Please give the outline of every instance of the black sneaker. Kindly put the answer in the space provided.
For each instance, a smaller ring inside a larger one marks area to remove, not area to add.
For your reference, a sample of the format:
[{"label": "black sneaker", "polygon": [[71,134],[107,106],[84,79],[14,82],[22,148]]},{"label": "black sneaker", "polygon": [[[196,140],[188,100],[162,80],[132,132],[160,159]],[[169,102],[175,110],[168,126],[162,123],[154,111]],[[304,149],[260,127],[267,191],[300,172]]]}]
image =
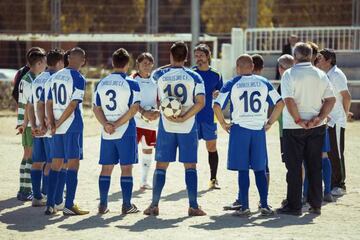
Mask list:
[{"label": "black sneaker", "polygon": [[45,215],[53,215],[57,213],[57,212],[56,208],[49,206],[47,206],[45,211]]},{"label": "black sneaker", "polygon": [[309,213],[316,214],[317,215],[321,215],[321,208],[316,208],[310,207],[309,209]]},{"label": "black sneaker", "polygon": [[282,207],[277,209],[276,212],[278,214],[282,214],[291,215],[298,216],[302,215],[302,210],[300,209],[296,210],[298,209],[292,209],[287,205],[286,205]]},{"label": "black sneaker", "polygon": [[328,202],[335,202],[335,199],[331,193],[327,193],[329,194],[325,194],[323,198],[323,201]]},{"label": "black sneaker", "polygon": [[137,207],[133,204],[130,205],[132,206],[127,207],[123,205],[122,208],[122,214],[127,214],[138,213],[139,211]]},{"label": "black sneaker", "polygon": [[233,216],[240,217],[250,217],[251,215],[250,209],[246,208],[248,209],[241,210],[243,209],[236,210],[236,211],[232,213]]},{"label": "black sneaker", "polygon": [[230,210],[236,210],[234,211],[239,210],[240,210],[242,206],[241,207],[241,203],[237,200],[234,200],[236,201],[231,204],[227,206],[225,206],[224,205],[223,210],[227,211]]},{"label": "black sneaker", "polygon": [[261,216],[270,216],[274,215],[275,212],[272,210],[270,206],[266,207],[268,208],[260,208],[260,212]]}]

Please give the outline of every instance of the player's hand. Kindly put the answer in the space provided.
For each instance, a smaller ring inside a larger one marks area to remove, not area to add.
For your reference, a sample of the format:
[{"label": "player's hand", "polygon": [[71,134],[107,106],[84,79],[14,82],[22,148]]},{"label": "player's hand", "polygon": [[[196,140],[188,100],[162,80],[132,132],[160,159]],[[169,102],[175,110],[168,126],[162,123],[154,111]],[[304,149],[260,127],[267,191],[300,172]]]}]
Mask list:
[{"label": "player's hand", "polygon": [[17,131],[16,135],[23,134],[25,127],[24,129],[23,125],[17,125],[15,129],[17,130]]},{"label": "player's hand", "polygon": [[213,99],[216,99],[218,96],[220,92],[219,90],[215,90],[212,95]]},{"label": "player's hand", "polygon": [[308,128],[312,128],[318,126],[321,122],[322,121],[319,117],[316,117],[312,118],[309,122],[308,120],[307,126]]},{"label": "player's hand", "polygon": [[57,119],[55,122],[55,127],[56,129],[60,127],[61,125],[61,124]]},{"label": "player's hand", "polygon": [[230,133],[231,126],[234,125],[232,123],[228,123],[224,121],[225,122],[221,123],[221,127],[228,133]]},{"label": "player's hand", "polygon": [[176,117],[174,116],[166,117],[168,120],[176,123],[181,123],[185,121],[185,117],[184,119],[183,116],[182,117],[181,115]]},{"label": "player's hand", "polygon": [[104,128],[105,132],[111,135],[112,134],[115,132],[115,128],[113,124],[109,122],[107,122],[104,126]]},{"label": "player's hand", "polygon": [[272,124],[271,124],[268,122],[267,122],[264,127],[265,129],[265,131],[267,131],[271,128]]},{"label": "player's hand", "polygon": [[41,136],[41,133],[40,128],[36,127],[32,127],[31,129],[32,135],[33,137],[40,136]]},{"label": "player's hand", "polygon": [[47,129],[46,125],[43,125],[43,124],[39,126],[40,132],[41,135],[45,135],[47,131]]},{"label": "player's hand", "polygon": [[55,135],[56,131],[56,126],[54,122],[49,121],[49,127],[51,135]]},{"label": "player's hand", "polygon": [[302,120],[297,124],[300,126],[305,129],[306,129],[310,128],[308,126],[308,122],[310,121]]},{"label": "player's hand", "polygon": [[157,111],[147,110],[149,111],[144,111],[142,115],[147,119],[149,119],[149,121],[152,121],[157,119],[158,117],[159,119],[160,113],[161,112]]}]

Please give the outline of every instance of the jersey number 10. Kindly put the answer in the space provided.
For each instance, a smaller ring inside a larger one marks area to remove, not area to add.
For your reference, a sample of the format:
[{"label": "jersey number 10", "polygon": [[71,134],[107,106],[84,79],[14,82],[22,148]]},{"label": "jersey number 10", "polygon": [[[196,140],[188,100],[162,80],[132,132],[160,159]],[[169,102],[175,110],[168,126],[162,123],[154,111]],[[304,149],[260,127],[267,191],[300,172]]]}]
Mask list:
[{"label": "jersey number 10", "polygon": [[64,84],[60,84],[54,83],[53,88],[53,99],[54,99],[56,104],[58,104],[65,105],[67,97],[67,94],[66,89]]}]

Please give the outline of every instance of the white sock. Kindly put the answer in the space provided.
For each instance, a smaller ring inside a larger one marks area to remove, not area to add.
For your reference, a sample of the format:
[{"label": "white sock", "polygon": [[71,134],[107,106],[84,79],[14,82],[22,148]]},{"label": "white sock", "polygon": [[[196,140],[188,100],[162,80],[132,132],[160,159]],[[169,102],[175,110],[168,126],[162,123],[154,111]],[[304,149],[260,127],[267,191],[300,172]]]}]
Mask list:
[{"label": "white sock", "polygon": [[142,170],[141,175],[142,173],[141,182],[142,185],[147,184],[147,180],[149,171],[151,166],[152,158],[152,154],[144,154],[143,152],[142,156],[141,167],[142,165]]}]

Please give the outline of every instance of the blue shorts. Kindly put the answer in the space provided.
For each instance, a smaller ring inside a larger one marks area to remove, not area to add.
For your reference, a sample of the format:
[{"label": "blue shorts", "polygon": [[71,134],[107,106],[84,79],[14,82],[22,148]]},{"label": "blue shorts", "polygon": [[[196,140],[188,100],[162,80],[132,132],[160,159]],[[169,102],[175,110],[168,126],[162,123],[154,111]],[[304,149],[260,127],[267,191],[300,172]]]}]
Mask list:
[{"label": "blue shorts", "polygon": [[325,130],[324,141],[322,149],[323,154],[325,152],[330,152],[330,140],[328,132],[328,131],[327,127]]},{"label": "blue shorts", "polygon": [[84,159],[83,158],[83,133],[81,133],[80,136],[80,141],[79,139],[80,143],[80,160]]},{"label": "blue shorts", "polygon": [[69,132],[71,133],[59,134],[55,134],[51,139],[51,157],[54,158],[60,158],[64,159],[64,163],[67,163],[68,159],[80,159],[80,139],[81,133],[73,132]]},{"label": "blue shorts", "polygon": [[266,142],[265,130],[252,130],[240,127],[240,126],[236,124],[231,127],[229,139],[228,159],[227,168],[230,170],[240,171],[241,170],[248,170],[251,168],[255,171],[261,171],[266,170],[267,157]]},{"label": "blue shorts", "polygon": [[198,122],[197,124],[198,134],[198,138],[206,141],[215,140],[217,139],[217,125],[218,124],[214,123]]},{"label": "blue shorts", "polygon": [[33,138],[33,143],[32,158],[33,162],[42,162],[51,163],[52,160],[50,154],[50,139],[46,137],[41,137],[43,138]]},{"label": "blue shorts", "polygon": [[101,141],[100,153],[100,157],[99,164],[104,165],[114,165],[120,163],[120,165],[127,165],[134,164],[138,163],[138,156],[137,147],[136,136],[125,136],[120,139],[106,140],[102,138]]},{"label": "blue shorts", "polygon": [[157,139],[155,156],[155,160],[159,162],[172,162],[176,161],[177,148],[179,148],[179,162],[186,163],[197,163],[198,134],[195,128],[189,133],[174,133],[166,132],[163,127],[160,120]]}]

